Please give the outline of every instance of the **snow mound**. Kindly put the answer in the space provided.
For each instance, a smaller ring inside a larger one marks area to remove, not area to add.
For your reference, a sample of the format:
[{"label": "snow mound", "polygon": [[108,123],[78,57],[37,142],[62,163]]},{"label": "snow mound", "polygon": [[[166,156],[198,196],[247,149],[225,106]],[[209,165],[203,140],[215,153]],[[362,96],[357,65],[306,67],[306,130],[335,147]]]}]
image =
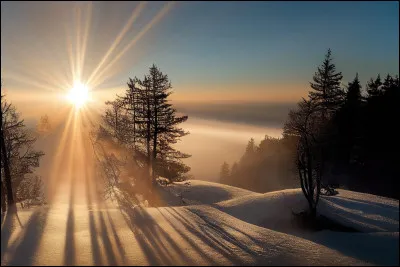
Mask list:
[{"label": "snow mound", "polygon": [[211,204],[219,202],[249,195],[256,196],[260,194],[254,192],[239,188],[222,184],[198,180],[190,180],[183,182],[175,182],[168,186],[169,191],[178,196],[182,199],[184,204],[189,204],[193,205],[198,204]]},{"label": "snow mound", "polygon": [[399,232],[399,201],[393,199],[362,193],[339,189],[339,194],[334,196],[325,196],[321,198],[318,208],[320,213],[334,221],[362,232]]},{"label": "snow mound", "polygon": [[[285,232],[291,227],[293,215],[293,212],[297,213],[308,208],[308,204],[300,188],[294,189],[289,189],[261,194],[238,188],[217,183],[194,180],[190,181],[190,185],[183,183],[174,183],[175,191],[180,191],[187,204],[211,204],[218,209],[241,220],[255,225]],[[322,215],[338,223],[361,232],[399,232],[399,201],[392,199],[369,194],[338,189],[339,194],[334,196],[321,196],[317,210],[318,214]]]},{"label": "snow mound", "polygon": [[301,189],[289,189],[256,195],[249,195],[217,203],[215,205],[218,209],[249,223],[259,226],[277,230],[280,229],[291,228],[292,212],[299,212],[306,209],[308,204],[302,193]]}]

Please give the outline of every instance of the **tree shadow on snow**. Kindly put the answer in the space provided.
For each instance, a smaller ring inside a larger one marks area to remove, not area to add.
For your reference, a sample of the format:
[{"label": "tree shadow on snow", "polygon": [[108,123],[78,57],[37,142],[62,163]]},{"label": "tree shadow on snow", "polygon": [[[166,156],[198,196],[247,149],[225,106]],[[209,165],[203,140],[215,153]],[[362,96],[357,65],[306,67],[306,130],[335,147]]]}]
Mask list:
[{"label": "tree shadow on snow", "polygon": [[[49,207],[42,206],[37,208],[30,217],[23,230],[18,240],[18,244],[13,244],[7,248],[14,252],[8,265],[33,265],[35,255],[44,232],[44,229],[46,225]],[[2,241],[3,239],[3,230],[2,232]],[[3,243],[2,248],[3,250]]]},{"label": "tree shadow on snow", "polygon": [[[94,265],[118,265],[126,263],[125,251],[120,240],[118,235],[116,231],[114,223],[107,209],[103,210],[92,210],[93,200],[91,195],[89,191],[89,183],[87,177],[86,182],[86,192],[88,208],[89,223],[91,244],[92,252],[92,259]],[[109,262],[105,262],[102,257],[102,246],[104,246],[105,258]],[[100,197],[98,195],[94,195],[95,199],[97,203],[101,203]],[[115,241],[117,247],[114,247],[111,241],[110,237],[113,237]],[[110,226],[110,230],[107,228],[106,221],[108,220]],[[93,190],[97,193],[97,187]],[[119,259],[123,262],[119,262],[118,258]]]}]

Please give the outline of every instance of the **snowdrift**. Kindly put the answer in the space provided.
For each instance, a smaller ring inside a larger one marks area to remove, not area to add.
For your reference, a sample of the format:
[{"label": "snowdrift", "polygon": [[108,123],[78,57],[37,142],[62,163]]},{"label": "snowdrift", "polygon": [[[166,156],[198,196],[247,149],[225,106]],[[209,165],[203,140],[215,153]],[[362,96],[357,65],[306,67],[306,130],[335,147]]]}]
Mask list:
[{"label": "snowdrift", "polygon": [[319,204],[319,212],[327,217],[344,225],[355,229],[361,232],[399,232],[399,201],[383,197],[362,193],[339,189],[339,194],[334,196],[323,196]]},{"label": "snowdrift", "polygon": [[[191,180],[189,186],[184,183],[174,183],[174,192],[181,192],[183,197],[188,204],[211,204],[218,209],[239,219],[252,224],[259,226],[277,230],[280,229],[290,228],[292,212],[298,212],[307,208],[307,202],[300,188],[296,189],[289,189],[261,194],[238,188],[221,184],[209,182]],[[339,194],[334,196],[321,196],[318,208],[318,213],[336,222],[361,232],[399,232],[399,201],[374,195],[338,189]]]},{"label": "snowdrift", "polygon": [[222,201],[233,199],[239,197],[250,195],[254,196],[261,195],[254,192],[239,188],[222,184],[198,180],[190,180],[185,182],[176,182],[168,186],[168,190],[175,195],[179,196],[185,204],[189,204],[193,205],[198,204],[211,204]]},{"label": "snowdrift", "polygon": [[285,190],[256,195],[249,195],[232,199],[230,200],[215,203],[215,207],[224,212],[249,223],[259,226],[271,229],[278,230],[291,229],[292,212],[299,212],[307,208],[308,204],[301,191],[301,189],[288,189]]}]

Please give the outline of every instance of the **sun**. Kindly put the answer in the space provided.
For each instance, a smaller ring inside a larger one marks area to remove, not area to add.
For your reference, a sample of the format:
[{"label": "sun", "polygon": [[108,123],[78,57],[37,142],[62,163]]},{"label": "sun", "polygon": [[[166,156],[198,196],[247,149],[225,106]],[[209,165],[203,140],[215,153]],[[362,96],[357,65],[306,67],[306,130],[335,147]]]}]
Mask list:
[{"label": "sun", "polygon": [[75,82],[74,86],[72,87],[67,96],[67,99],[78,108],[82,107],[89,99],[89,94],[87,86],[80,82]]}]

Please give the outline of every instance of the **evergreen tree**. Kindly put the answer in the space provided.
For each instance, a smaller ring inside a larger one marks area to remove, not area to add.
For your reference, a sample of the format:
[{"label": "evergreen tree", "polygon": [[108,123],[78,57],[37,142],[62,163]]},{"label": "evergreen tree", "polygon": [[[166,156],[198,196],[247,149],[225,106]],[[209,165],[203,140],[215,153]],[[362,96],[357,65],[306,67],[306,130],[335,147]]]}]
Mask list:
[{"label": "evergreen tree", "polygon": [[[382,90],[384,94],[388,91],[392,89],[396,88],[396,79],[392,79],[394,78],[389,74],[386,75],[388,76],[386,76],[384,81],[382,85]],[[397,79],[398,81],[398,78]]]},{"label": "evergreen tree", "polygon": [[331,160],[336,162],[341,169],[345,168],[348,169],[351,162],[355,161],[358,153],[356,149],[359,144],[360,132],[360,116],[362,99],[361,98],[361,86],[358,77],[358,72],[353,81],[348,83],[345,104],[335,115],[331,122],[334,133],[330,142],[329,150],[336,158]]},{"label": "evergreen tree", "polygon": [[155,181],[157,176],[162,176],[171,180],[171,181],[184,180],[190,169],[181,160],[190,156],[179,151],[173,146],[178,142],[180,138],[188,134],[188,133],[178,126],[187,120],[188,116],[177,116],[176,111],[170,103],[168,98],[171,94],[172,87],[167,75],[164,74],[154,65],[150,67],[149,74],[145,75],[143,79],[135,78],[128,81],[128,88],[123,96],[117,96],[117,100],[105,102],[109,107],[103,116],[102,127],[102,131],[108,132],[107,136],[113,138],[119,146],[122,146],[131,151],[136,167],[141,169],[141,171],[135,171],[137,176],[139,172],[151,195],[152,185]]},{"label": "evergreen tree", "polygon": [[361,87],[360,82],[358,78],[358,74],[357,72],[356,76],[352,82],[349,82],[347,89],[346,96],[346,104],[347,104],[355,108],[357,108],[361,102]]},{"label": "evergreen tree", "polygon": [[[155,181],[156,171],[159,167],[157,163],[159,158],[160,158],[162,162],[172,162],[181,163],[181,159],[190,157],[191,156],[176,150],[172,145],[176,143],[181,138],[189,133],[178,127],[178,125],[184,122],[188,119],[188,116],[176,116],[176,111],[168,101],[168,97],[172,94],[171,89],[172,87],[167,75],[163,74],[154,64],[150,68],[150,72],[148,79],[150,86],[151,95],[150,95],[152,111],[151,126],[151,138],[153,142],[152,149],[153,182]],[[185,172],[188,170],[185,167]]]},{"label": "evergreen tree", "polygon": [[368,82],[366,86],[366,90],[368,94],[368,97],[375,97],[381,95],[381,88],[382,84],[380,74],[378,74],[377,79],[376,77],[375,81],[371,78],[369,82]]},{"label": "evergreen tree", "polygon": [[318,139],[318,143],[315,144],[319,150],[318,154],[319,162],[319,171],[322,177],[326,177],[327,171],[328,169],[326,163],[330,160],[331,154],[325,152],[329,149],[328,147],[334,133],[330,130],[328,125],[332,117],[335,113],[343,104],[345,100],[345,93],[341,87],[342,73],[336,71],[336,67],[331,56],[331,50],[329,49],[322,64],[317,70],[313,77],[313,82],[310,83],[311,87],[314,90],[309,92],[309,101],[312,102],[313,110],[315,112],[315,116],[320,116],[319,122]]},{"label": "evergreen tree", "polygon": [[257,147],[256,147],[254,138],[251,138],[248,142],[247,146],[246,147],[245,152],[241,159],[241,163],[245,165],[251,163],[254,158],[255,152],[256,154]]},{"label": "evergreen tree", "polygon": [[337,109],[342,104],[343,100],[344,94],[341,88],[341,81],[343,77],[341,72],[336,72],[336,66],[332,63],[331,50],[329,49],[321,66],[319,66],[313,78],[313,82],[310,83],[311,87],[314,91],[309,92],[309,96],[310,100],[314,102],[320,106],[323,118],[328,118],[331,113]]},{"label": "evergreen tree", "polygon": [[239,169],[238,164],[237,162],[234,162],[231,169],[231,176],[233,176],[237,174],[238,172],[238,167]]},{"label": "evergreen tree", "polygon": [[224,162],[221,167],[220,176],[220,183],[227,184],[229,183],[230,172],[228,163]]}]

